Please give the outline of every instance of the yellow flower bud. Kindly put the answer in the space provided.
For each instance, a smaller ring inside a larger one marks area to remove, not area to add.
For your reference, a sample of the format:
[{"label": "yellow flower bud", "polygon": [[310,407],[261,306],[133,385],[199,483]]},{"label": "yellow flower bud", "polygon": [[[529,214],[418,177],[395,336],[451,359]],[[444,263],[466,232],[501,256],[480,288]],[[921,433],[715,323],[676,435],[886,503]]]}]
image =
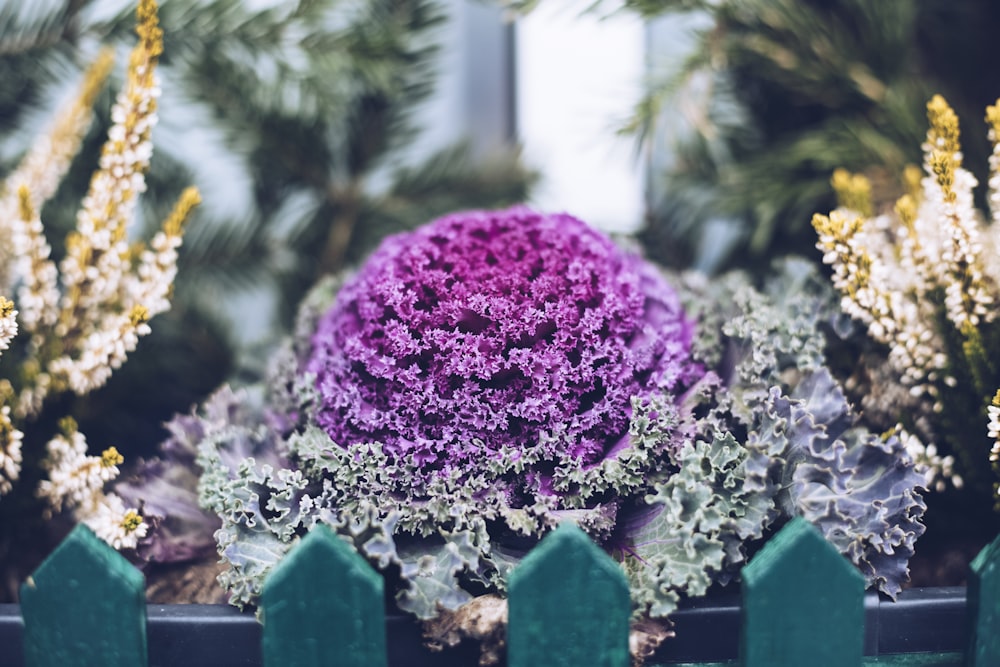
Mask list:
[{"label": "yellow flower bud", "polygon": [[143,524],[143,518],[134,510],[129,510],[124,516],[121,524],[126,533],[130,533],[138,529]]},{"label": "yellow flower bud", "polygon": [[101,455],[101,466],[107,468],[124,463],[124,458],[117,449],[116,447],[112,446],[104,450]]}]

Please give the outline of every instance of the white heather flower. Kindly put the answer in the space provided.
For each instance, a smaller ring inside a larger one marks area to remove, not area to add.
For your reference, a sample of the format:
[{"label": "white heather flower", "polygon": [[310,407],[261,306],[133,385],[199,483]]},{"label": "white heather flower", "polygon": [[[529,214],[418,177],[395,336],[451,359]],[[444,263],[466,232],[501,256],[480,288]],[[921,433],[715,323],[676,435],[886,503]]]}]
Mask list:
[{"label": "white heather flower", "polygon": [[[842,207],[825,216],[813,217],[824,262],[832,266],[834,286],[841,292],[842,309],[868,326],[869,336],[889,346],[888,363],[914,399],[927,400],[935,415],[944,412],[944,394],[968,379],[948,369],[952,362],[971,371],[975,391],[982,391],[980,374],[991,368],[988,345],[996,331],[984,327],[995,321],[1000,283],[1000,145],[1000,100],[985,111],[992,147],[987,195],[993,224],[986,225],[972,198],[977,179],[962,166],[958,118],[942,97],[934,96],[927,106],[929,125],[924,151],[923,177],[915,167],[904,174],[908,193],[898,200],[893,216],[871,217],[870,190],[862,177],[840,172],[831,179]],[[939,455],[933,444],[925,446],[914,437],[904,435],[914,459],[925,468],[928,487],[942,489],[945,480],[960,488],[964,480],[954,472],[954,457]],[[1000,474],[1000,390],[987,410],[987,431],[992,444],[989,459]],[[959,359],[949,359],[951,353],[962,355]]]},{"label": "white heather flower", "polygon": [[[29,335],[19,349],[13,381],[0,377],[0,495],[9,492],[21,473],[23,433],[13,425],[37,417],[50,394],[71,390],[82,394],[102,385],[148,331],[147,319],[168,308],[183,223],[198,199],[195,192],[187,192],[148,250],[133,252],[128,245],[127,230],[134,217],[139,195],[146,190],[145,176],[153,150],[151,140],[160,90],[155,69],[163,47],[155,0],[139,0],[137,32],[141,40],[130,56],[126,82],[112,109],[113,124],[77,218],[77,228],[66,239],[65,259],[57,268],[38,212],[56,192],[91,125],[94,101],[112,66],[111,50],[106,50],[88,72],[78,95],[58,116],[52,130],[33,145],[18,166],[0,185],[0,287],[13,292],[18,305],[0,295],[0,352],[8,348],[18,330]],[[46,444],[46,456],[39,464],[46,477],[32,491],[46,502],[45,517],[64,511],[87,523],[115,548],[133,548],[149,529],[137,509],[124,507],[120,497],[104,493],[104,486],[118,476],[122,457],[113,446],[96,456],[87,455],[87,442],[70,417],[61,422],[62,432]],[[35,465],[39,455],[28,458]]]},{"label": "white heather flower", "polygon": [[75,513],[76,518],[92,529],[96,535],[117,550],[136,548],[139,539],[145,537],[148,531],[148,526],[135,508],[126,508],[121,498],[115,494],[102,495],[92,506],[78,509]]},{"label": "white heather flower", "polygon": [[994,396],[991,404],[987,408],[988,423],[987,428],[988,438],[993,441],[989,459],[996,466],[1000,461],[1000,390],[998,390]]},{"label": "white heather flower", "polygon": [[989,159],[990,171],[990,175],[988,183],[988,199],[994,228],[1000,221],[1000,135],[992,128],[989,133],[990,139],[993,144],[993,150]]},{"label": "white heather flower", "polygon": [[988,417],[988,436],[992,441],[1000,440],[1000,407],[993,405],[987,407]]},{"label": "white heather flower", "polygon": [[[19,192],[21,186],[27,187],[32,201],[39,207],[51,198],[60,185],[93,121],[93,103],[112,67],[113,55],[110,49],[102,52],[87,72],[76,96],[58,115],[50,132],[40,137],[30,148],[14,171],[9,174],[0,190],[0,238],[12,238],[11,225],[17,216]],[[0,243],[0,284],[12,284],[8,271],[10,258],[18,256],[12,247]]]},{"label": "white heather flower", "polygon": [[22,460],[21,448],[23,437],[23,433],[14,427],[10,419],[10,406],[3,406],[0,410],[0,495],[7,493],[12,489],[12,483],[18,479]]},{"label": "white heather flower", "polygon": [[182,194],[173,210],[164,223],[162,230],[155,234],[148,247],[140,252],[137,271],[125,277],[123,302],[127,305],[141,305],[147,309],[148,316],[152,317],[169,309],[170,305],[169,298],[172,284],[177,272],[177,250],[181,245],[183,228],[193,209],[201,200],[196,188],[187,188]]},{"label": "white heather flower", "polygon": [[[986,107],[986,120],[989,126],[988,137],[992,145],[992,152],[989,158],[989,174],[987,194],[991,216],[992,224],[988,226],[984,235],[984,256],[991,257],[997,257],[997,253],[1000,249],[1000,99],[997,104]],[[986,262],[986,268],[995,284],[1000,284],[1000,262]]]},{"label": "white heather flower", "polygon": [[16,335],[18,331],[18,325],[17,318],[18,312],[14,307],[13,302],[0,295],[0,351],[8,349],[11,341]]},{"label": "white heather flower", "polygon": [[812,220],[819,237],[817,247],[824,252],[823,261],[833,267],[833,284],[841,293],[841,307],[844,312],[866,324],[871,337],[890,346],[889,361],[902,375],[905,382],[919,387],[934,371],[941,369],[940,341],[931,326],[930,305],[926,301],[912,298],[924,286],[907,282],[914,273],[902,271],[896,266],[899,256],[893,245],[895,234],[887,233],[891,223],[886,217],[864,218],[858,212],[840,208],[825,216],[817,214]]},{"label": "white heather flower", "polygon": [[956,475],[953,470],[954,458],[950,456],[943,457],[938,454],[935,444],[926,445],[916,436],[903,429],[901,425],[897,425],[894,433],[897,434],[915,465],[917,471],[923,474],[925,488],[935,490],[939,492],[944,491],[949,481],[956,488],[962,488],[962,479]]},{"label": "white heather flower", "polygon": [[[929,297],[936,288],[943,292],[945,315],[960,332],[993,319],[996,282],[987,272],[983,261],[985,245],[996,246],[991,240],[984,244],[972,195],[977,179],[961,166],[957,118],[941,97],[935,97],[927,107],[931,125],[924,145],[926,174],[919,182],[923,198],[907,194],[896,203],[895,216],[866,217],[859,211],[841,209],[814,219],[825,261],[834,268],[834,285],[842,294],[842,310],[868,325],[869,335],[890,347],[889,361],[916,395],[934,392],[933,382],[949,382],[942,374],[948,361],[941,332],[935,326],[937,301]],[[864,178],[834,174],[834,185],[842,200],[863,201],[856,195]]]},{"label": "white heather flower", "polygon": [[929,128],[924,146],[926,175],[922,182],[926,213],[918,231],[921,239],[925,236],[937,243],[928,266],[934,271],[937,284],[945,290],[945,313],[958,330],[990,320],[993,316],[991,286],[986,282],[982,265],[982,244],[979,238],[979,219],[973,200],[973,190],[977,183],[975,177],[961,166],[962,154],[960,150],[958,118],[942,97],[937,95],[927,104]]},{"label": "white heather flower", "polygon": [[106,318],[103,326],[95,330],[80,343],[78,356],[74,358],[67,355],[54,359],[49,366],[51,374],[65,382],[73,392],[82,395],[102,386],[110,377],[113,371],[123,364],[128,354],[136,348],[140,337],[151,332],[147,323],[148,313],[144,307],[137,305],[128,313]]},{"label": "white heather flower", "polygon": [[19,214],[12,222],[12,246],[15,257],[13,265],[15,282],[21,282],[17,295],[20,311],[20,321],[26,331],[36,332],[40,325],[53,326],[58,316],[58,305],[60,297],[57,268],[50,259],[51,249],[44,235],[43,227],[31,200],[30,189],[24,184],[18,188]]},{"label": "white heather flower", "polygon": [[32,383],[21,390],[16,399],[13,411],[15,416],[19,419],[27,419],[38,416],[51,389],[51,376],[45,372],[36,374]]},{"label": "white heather flower", "polygon": [[46,499],[52,511],[57,512],[70,508],[93,506],[102,495],[105,483],[117,477],[119,473],[118,465],[123,460],[114,447],[104,450],[101,456],[88,456],[86,438],[73,426],[49,441],[47,448],[48,456],[43,463],[48,473],[48,479],[40,481],[37,492],[38,496]]},{"label": "white heather flower", "polygon": [[38,484],[38,495],[48,501],[50,514],[70,509],[75,519],[87,524],[100,537],[116,549],[134,548],[139,540],[147,534],[148,526],[135,508],[125,508],[119,495],[104,493],[104,486],[119,475],[119,466],[124,460],[115,447],[108,448],[99,456],[87,456],[87,442],[70,418],[62,423],[64,432],[51,440],[48,446],[48,456],[44,463],[49,477]]},{"label": "white heather flower", "polygon": [[966,324],[978,326],[981,321],[989,321],[993,316],[993,301],[981,264],[983,246],[980,238],[979,225],[972,192],[977,183],[974,175],[960,167],[954,167],[951,176],[953,183],[947,188],[942,187],[934,173],[936,167],[929,155],[926,168],[930,174],[924,180],[925,203],[920,217],[924,221],[919,228],[928,236],[931,229],[938,230],[939,239],[935,246],[938,255],[927,265],[936,269],[936,282],[945,288],[945,312],[958,330]]},{"label": "white heather flower", "polygon": [[69,335],[79,331],[83,339],[98,331],[96,324],[104,321],[109,312],[129,311],[137,303],[128,301],[126,278],[132,269],[127,241],[127,230],[134,217],[139,195],[145,191],[145,176],[152,153],[151,132],[156,120],[155,109],[160,90],[154,66],[162,50],[162,33],[158,27],[155,12],[150,13],[141,5],[138,32],[141,39],[132,54],[125,86],[118,95],[111,112],[113,123],[102,151],[99,170],[93,176],[88,193],[78,214],[76,235],[67,244],[67,252],[59,267],[64,288],[59,333]]}]

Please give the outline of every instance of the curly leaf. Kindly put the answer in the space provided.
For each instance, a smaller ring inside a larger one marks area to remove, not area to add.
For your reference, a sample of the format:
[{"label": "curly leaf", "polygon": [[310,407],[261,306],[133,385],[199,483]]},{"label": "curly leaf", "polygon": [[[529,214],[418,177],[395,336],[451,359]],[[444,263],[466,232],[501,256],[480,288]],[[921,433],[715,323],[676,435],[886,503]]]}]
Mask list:
[{"label": "curly leaf", "polygon": [[777,501],[785,516],[802,515],[820,528],[825,537],[858,566],[869,582],[894,599],[908,577],[907,564],[917,538],[925,531],[920,519],[926,506],[916,490],[924,483],[897,436],[884,439],[852,426],[856,417],[833,378],[825,368],[804,378],[790,398],[775,388],[771,389],[757,428],[748,439],[747,480],[757,488],[778,489]]},{"label": "curly leaf", "polygon": [[626,549],[625,568],[632,581],[638,604],[654,616],[666,616],[676,607],[679,593],[701,596],[720,574],[735,567],[746,558],[741,546],[744,541],[762,535],[771,506],[765,495],[746,492],[742,480],[745,451],[728,432],[708,442],[699,441],[685,447],[680,454],[680,470],[646,499],[649,505],[636,522],[640,524],[629,533],[630,545]]},{"label": "curly leaf", "polygon": [[401,575],[410,585],[396,596],[400,608],[425,620],[437,616],[438,605],[446,609],[455,610],[472,599],[472,595],[462,589],[458,576],[464,570],[475,571],[478,567],[479,550],[474,544],[474,535],[470,530],[448,535],[444,544],[432,544],[427,541],[416,543],[399,556],[401,564]]},{"label": "curly leaf", "polygon": [[229,565],[228,569],[219,576],[219,583],[230,592],[230,603],[243,608],[247,605],[255,603],[262,590],[265,577],[289,550],[293,546],[291,542],[283,541],[265,527],[256,524],[252,525],[246,523],[221,529],[216,533],[220,544],[225,546],[220,548],[220,554]]}]

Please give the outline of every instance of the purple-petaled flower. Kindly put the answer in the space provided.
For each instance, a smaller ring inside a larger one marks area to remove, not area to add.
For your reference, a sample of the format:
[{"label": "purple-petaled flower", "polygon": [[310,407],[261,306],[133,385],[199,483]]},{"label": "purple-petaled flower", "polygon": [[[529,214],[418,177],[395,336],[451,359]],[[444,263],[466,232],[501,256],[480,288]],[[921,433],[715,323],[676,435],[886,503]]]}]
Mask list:
[{"label": "purple-petaled flower", "polygon": [[570,457],[585,465],[597,463],[619,447],[628,434],[632,397],[667,392],[678,393],[702,372],[690,358],[691,326],[674,291],[652,266],[568,214],[545,215],[520,207],[500,211],[459,213],[438,219],[414,231],[387,238],[356,275],[343,286],[333,307],[320,319],[305,370],[314,373],[321,401],[315,418],[338,445],[380,441],[389,455],[411,459],[424,470],[446,470],[484,464],[503,449],[533,450],[541,460],[558,461]]}]

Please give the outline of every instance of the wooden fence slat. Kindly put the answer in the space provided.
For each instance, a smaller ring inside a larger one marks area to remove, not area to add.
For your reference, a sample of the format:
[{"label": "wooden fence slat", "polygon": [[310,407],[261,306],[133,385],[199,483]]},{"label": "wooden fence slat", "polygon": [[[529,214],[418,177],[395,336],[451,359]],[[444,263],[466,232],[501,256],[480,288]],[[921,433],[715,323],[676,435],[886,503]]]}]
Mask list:
[{"label": "wooden fence slat", "polygon": [[629,665],[628,637],[631,606],[627,581],[620,567],[593,543],[580,528],[565,522],[541,541],[511,574],[509,584],[508,667],[562,666],[625,667]]},{"label": "wooden fence slat", "polygon": [[741,659],[744,667],[791,667],[804,665],[843,666],[856,667],[862,663],[864,623],[864,578],[807,520],[797,516],[772,538],[742,571],[743,613],[741,636]]},{"label": "wooden fence slat", "polygon": [[324,525],[315,528],[275,566],[264,585],[260,604],[263,618],[262,649],[264,666],[299,667],[335,666],[340,667],[376,667],[387,665],[383,579],[357,552]]},{"label": "wooden fence slat", "polygon": [[994,667],[1000,664],[1000,536],[991,543],[983,548],[970,565],[970,571],[967,589],[967,612],[970,636],[965,663],[971,667]]},{"label": "wooden fence slat", "polygon": [[122,556],[80,523],[21,587],[20,598],[24,629],[24,662],[27,667],[141,667],[147,665],[146,612],[143,575]]}]

